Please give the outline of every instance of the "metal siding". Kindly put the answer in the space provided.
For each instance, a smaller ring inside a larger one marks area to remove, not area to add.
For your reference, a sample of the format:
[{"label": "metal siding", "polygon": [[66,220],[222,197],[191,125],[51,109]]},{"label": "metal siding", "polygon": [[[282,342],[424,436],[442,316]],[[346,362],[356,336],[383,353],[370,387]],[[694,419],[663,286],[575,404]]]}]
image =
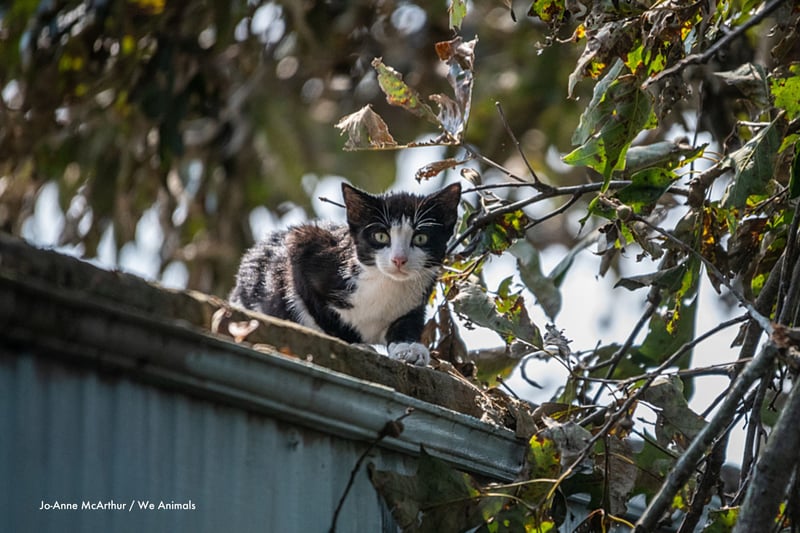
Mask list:
[{"label": "metal siding", "polygon": [[[282,531],[327,532],[333,512],[351,471],[366,444],[277,421],[266,416],[194,398],[121,377],[109,377],[85,368],[73,368],[54,358],[4,352],[0,352],[0,411],[4,436],[0,441],[2,483],[0,530],[14,532],[67,532],[214,531],[263,532]],[[340,516],[339,531],[381,531],[381,509],[375,492],[362,469]],[[198,509],[150,511],[38,511],[40,500],[61,502],[108,501],[130,504],[132,499],[181,502],[191,499]],[[413,459],[391,451],[375,449],[370,460],[380,467],[403,472],[414,471]]]}]

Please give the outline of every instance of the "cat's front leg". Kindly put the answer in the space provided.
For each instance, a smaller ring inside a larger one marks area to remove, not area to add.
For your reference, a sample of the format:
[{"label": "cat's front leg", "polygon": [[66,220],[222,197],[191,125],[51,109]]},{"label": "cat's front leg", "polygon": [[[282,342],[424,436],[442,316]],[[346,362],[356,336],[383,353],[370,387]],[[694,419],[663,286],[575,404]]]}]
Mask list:
[{"label": "cat's front leg", "polygon": [[407,362],[419,366],[427,366],[430,361],[430,354],[427,348],[419,342],[423,330],[425,311],[424,307],[420,306],[395,321],[388,329],[386,336],[388,354],[390,358]]},{"label": "cat's front leg", "polygon": [[421,344],[416,342],[409,343],[401,342],[390,343],[387,348],[388,354],[390,358],[404,361],[417,366],[427,366],[430,361],[430,354],[428,348]]}]

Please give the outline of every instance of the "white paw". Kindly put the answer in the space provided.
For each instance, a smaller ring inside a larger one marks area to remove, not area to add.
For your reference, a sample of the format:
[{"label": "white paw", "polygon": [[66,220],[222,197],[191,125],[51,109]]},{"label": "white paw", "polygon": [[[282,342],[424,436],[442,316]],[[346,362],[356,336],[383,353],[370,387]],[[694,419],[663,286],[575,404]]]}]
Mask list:
[{"label": "white paw", "polygon": [[398,343],[391,343],[388,347],[388,354],[390,358],[407,362],[419,366],[427,366],[430,360],[430,355],[428,349],[423,345],[419,343],[407,343],[402,342]]}]

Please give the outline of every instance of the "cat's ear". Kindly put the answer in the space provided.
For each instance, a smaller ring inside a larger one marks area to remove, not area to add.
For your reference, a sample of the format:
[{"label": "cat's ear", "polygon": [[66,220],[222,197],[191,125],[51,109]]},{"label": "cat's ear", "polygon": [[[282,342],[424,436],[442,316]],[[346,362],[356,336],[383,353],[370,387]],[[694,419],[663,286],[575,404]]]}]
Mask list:
[{"label": "cat's ear", "polygon": [[368,218],[372,207],[378,199],[370,194],[354,187],[346,183],[342,183],[342,194],[346,209],[348,223],[352,225],[357,225],[362,221]]},{"label": "cat's ear", "polygon": [[438,205],[439,209],[437,210],[442,218],[444,225],[450,232],[455,225],[458,214],[458,205],[460,201],[461,191],[461,185],[457,182],[446,187],[430,195],[425,199],[426,203],[432,203]]}]

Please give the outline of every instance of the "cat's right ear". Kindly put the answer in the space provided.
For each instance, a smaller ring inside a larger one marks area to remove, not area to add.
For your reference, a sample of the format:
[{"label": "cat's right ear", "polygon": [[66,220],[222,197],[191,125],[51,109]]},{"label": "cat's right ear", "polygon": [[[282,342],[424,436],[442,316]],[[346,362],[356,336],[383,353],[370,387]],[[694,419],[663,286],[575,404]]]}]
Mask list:
[{"label": "cat's right ear", "polygon": [[342,193],[347,215],[347,219],[350,224],[357,224],[369,216],[370,208],[374,203],[376,199],[372,195],[343,182],[342,185]]}]

